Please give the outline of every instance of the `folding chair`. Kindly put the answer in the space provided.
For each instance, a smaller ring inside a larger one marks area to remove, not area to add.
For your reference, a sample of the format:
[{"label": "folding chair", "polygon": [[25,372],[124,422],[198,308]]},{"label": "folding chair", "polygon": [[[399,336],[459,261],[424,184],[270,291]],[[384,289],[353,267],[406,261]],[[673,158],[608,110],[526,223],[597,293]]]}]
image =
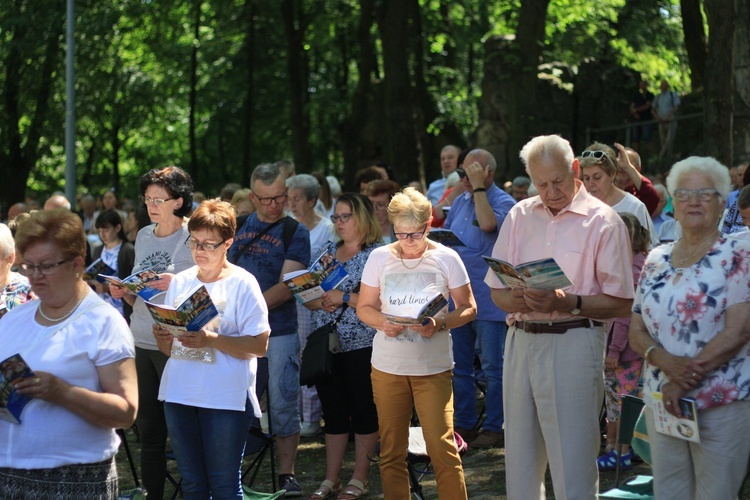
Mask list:
[{"label": "folding chair", "polygon": [[[247,468],[242,474],[242,481],[248,488],[252,487],[260,471],[264,459],[267,454],[270,458],[271,478],[272,490],[276,491],[276,475],[274,455],[274,438],[271,421],[268,385],[269,379],[268,358],[259,358],[256,376],[256,393],[259,401],[266,395],[266,407],[268,418],[268,433],[264,433],[259,419],[253,417],[247,438],[244,455],[245,458],[254,456]],[[249,482],[245,480],[246,476],[252,472]]]},{"label": "folding chair", "polygon": [[[639,475],[630,478],[620,487],[620,461],[618,457],[616,467],[615,488],[601,494],[598,498],[607,499],[653,499],[653,477]],[[618,424],[618,437],[616,445],[619,458],[622,453],[622,446],[632,441],[635,426],[644,404],[643,400],[634,396],[622,395],[622,402],[621,415]]]},{"label": "folding chair", "polygon": [[[410,427],[409,432],[409,444],[407,454],[407,468],[409,475],[412,496],[418,500],[424,500],[424,496],[423,489],[420,483],[421,479],[427,474],[433,474],[431,460],[427,452],[426,445],[421,427]],[[454,432],[454,437],[459,455],[463,455],[468,448],[462,437],[458,434]]]},{"label": "folding chair", "polygon": [[125,429],[117,429],[116,431],[119,436],[121,440],[121,444],[125,450],[128,461],[132,474],[136,488],[140,487],[139,479],[137,473],[137,469],[132,455],[129,446]]}]

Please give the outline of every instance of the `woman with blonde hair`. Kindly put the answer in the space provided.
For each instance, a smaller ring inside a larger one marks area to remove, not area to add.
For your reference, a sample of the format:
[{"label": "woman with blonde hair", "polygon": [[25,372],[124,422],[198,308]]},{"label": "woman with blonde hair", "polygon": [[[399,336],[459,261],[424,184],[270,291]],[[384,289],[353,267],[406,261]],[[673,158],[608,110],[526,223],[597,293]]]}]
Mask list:
[{"label": "woman with blonde hair", "polygon": [[[377,330],[373,343],[372,370],[373,392],[377,408],[381,442],[380,467],[384,496],[389,499],[410,499],[409,480],[406,461],[412,407],[416,407],[429,455],[436,473],[438,495],[442,498],[459,499],[467,497],[463,471],[453,435],[452,355],[450,329],[468,323],[475,318],[477,310],[468,275],[463,263],[455,251],[427,238],[432,217],[430,200],[413,188],[407,187],[393,197],[388,207],[389,218],[394,227],[396,241],[373,251],[363,271],[357,313],[363,322]],[[388,316],[416,317],[423,306],[439,295],[453,299],[455,309],[448,312],[447,305],[418,324],[405,325],[389,321]]]}]

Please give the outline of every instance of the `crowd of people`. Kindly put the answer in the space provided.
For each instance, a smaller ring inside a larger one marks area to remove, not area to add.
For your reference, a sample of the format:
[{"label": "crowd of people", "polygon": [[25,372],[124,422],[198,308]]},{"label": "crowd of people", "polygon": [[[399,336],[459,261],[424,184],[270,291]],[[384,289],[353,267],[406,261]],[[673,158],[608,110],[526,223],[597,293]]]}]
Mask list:
[{"label": "crowd of people", "polygon": [[[297,173],[291,161],[256,166],[248,187],[227,184],[218,198],[205,198],[184,170],[174,166],[148,171],[140,180],[140,203],[132,203],[107,190],[100,204],[88,193],[78,197],[76,213],[62,194],[54,194],[36,211],[16,204],[0,229],[0,378],[29,400],[17,423],[0,417],[0,440],[8,444],[0,459],[0,498],[116,498],[118,488],[115,464],[120,429],[137,425],[141,449],[140,475],[150,498],[164,497],[168,445],[174,450],[185,498],[242,498],[241,470],[248,427],[266,411],[278,453],[279,488],[289,497],[304,496],[294,470],[300,439],[325,434],[326,474],[308,498],[351,500],[368,495],[370,464],[377,452],[384,498],[411,498],[406,459],[411,427],[417,419],[436,474],[438,496],[451,499],[468,498],[458,440],[476,448],[504,448],[508,498],[545,498],[546,468],[550,469],[556,498],[596,498],[600,471],[632,466],[633,450],[615,447],[622,394],[644,398],[656,498],[735,498],[748,467],[750,413],[750,230],[750,178],[745,165],[729,169],[712,158],[689,157],[674,164],[663,182],[643,176],[640,156],[634,149],[594,142],[576,155],[567,140],[555,135],[534,137],[519,153],[526,174],[498,185],[495,159],[488,150],[445,146],[440,154],[441,178],[428,185],[398,183],[390,166],[377,163],[358,171],[353,190],[345,191],[335,177]],[[154,322],[152,304],[176,307],[204,286],[219,315],[197,331],[177,331]],[[328,251],[347,273],[340,283],[304,304],[295,298],[283,275],[306,269]],[[336,321],[332,374],[310,387],[300,387],[300,359],[309,334]],[[521,286],[488,268],[487,256],[514,266],[552,258],[570,284],[561,287]],[[678,418],[681,398],[694,397],[702,440],[698,444],[656,432],[655,399]],[[136,273],[152,272],[150,302],[117,281],[100,279],[91,269],[103,269],[122,280]],[[341,477],[349,440],[355,444],[352,477]],[[32,371],[27,377],[10,380],[18,365],[18,354]],[[643,95],[632,107],[637,115],[655,98]],[[443,305],[420,318],[423,307],[442,298]],[[451,232],[453,239],[439,244],[438,230]],[[482,416],[476,409],[480,391],[484,399]],[[256,387],[256,379],[268,380],[268,387]],[[606,407],[605,433],[599,413]],[[267,395],[265,410],[257,395]]]}]

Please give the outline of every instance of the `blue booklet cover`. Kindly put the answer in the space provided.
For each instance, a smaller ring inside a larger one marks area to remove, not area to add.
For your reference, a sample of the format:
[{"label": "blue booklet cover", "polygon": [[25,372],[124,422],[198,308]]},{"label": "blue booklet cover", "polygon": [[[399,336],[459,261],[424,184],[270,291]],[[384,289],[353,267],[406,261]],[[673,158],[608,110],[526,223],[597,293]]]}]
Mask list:
[{"label": "blue booklet cover", "polygon": [[101,274],[100,276],[109,283],[119,286],[125,286],[130,292],[139,296],[145,301],[149,301],[155,296],[165,292],[154,287],[148,285],[148,283],[159,279],[158,273],[151,269],[146,269],[133,274],[122,280],[115,276]]},{"label": "blue booklet cover", "polygon": [[326,248],[318,257],[308,269],[288,273],[283,276],[283,281],[289,286],[297,301],[303,304],[321,297],[324,292],[334,289],[337,286],[347,277],[348,273],[342,264],[336,260],[333,252]]},{"label": "blue booklet cover", "polygon": [[24,409],[31,399],[26,396],[21,395],[16,391],[15,386],[18,382],[24,378],[32,377],[34,374],[20,354],[16,354],[0,362],[0,418],[7,421],[17,424],[21,424],[21,415]]}]

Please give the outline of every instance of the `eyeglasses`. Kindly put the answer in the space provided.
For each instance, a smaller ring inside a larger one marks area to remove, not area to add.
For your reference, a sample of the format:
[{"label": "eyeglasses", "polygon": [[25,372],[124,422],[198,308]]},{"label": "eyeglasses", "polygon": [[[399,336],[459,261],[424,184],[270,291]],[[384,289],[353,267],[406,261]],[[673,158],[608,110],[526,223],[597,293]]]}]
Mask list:
[{"label": "eyeglasses", "polygon": [[288,193],[284,193],[284,194],[272,197],[259,197],[256,193],[252,193],[262,206],[268,206],[272,203],[281,204],[285,203],[288,197]]},{"label": "eyeglasses", "polygon": [[42,276],[47,276],[55,273],[61,264],[68,262],[68,259],[62,260],[56,263],[48,264],[31,265],[26,263],[21,263],[19,266],[19,273],[27,277],[29,277],[33,275],[35,271],[39,271]]},{"label": "eyeglasses", "polygon": [[708,202],[712,200],[714,196],[720,194],[717,190],[710,188],[704,188],[695,190],[683,189],[676,189],[673,194],[674,199],[683,202],[689,201],[694,195],[701,202]]},{"label": "eyeglasses", "polygon": [[223,244],[227,240],[223,240],[216,244],[205,242],[199,242],[188,237],[185,242],[185,245],[189,247],[192,250],[198,249],[204,251],[213,252]]},{"label": "eyeglasses", "polygon": [[409,238],[416,240],[421,240],[427,232],[427,225],[424,230],[420,232],[405,233],[401,232],[396,232],[394,233],[397,239],[401,240],[405,240]]},{"label": "eyeglasses", "polygon": [[176,199],[174,198],[169,198],[165,199],[161,198],[152,198],[144,196],[139,196],[139,198],[143,204],[152,204],[158,206],[159,206],[168,201]]},{"label": "eyeglasses", "polygon": [[348,214],[332,215],[331,214],[330,218],[333,223],[337,223],[339,220],[343,223],[345,223],[349,221],[353,214],[351,213],[346,213]]},{"label": "eyeglasses", "polygon": [[459,167],[456,171],[459,176],[460,180],[461,179],[465,178],[467,174],[463,168]]}]

